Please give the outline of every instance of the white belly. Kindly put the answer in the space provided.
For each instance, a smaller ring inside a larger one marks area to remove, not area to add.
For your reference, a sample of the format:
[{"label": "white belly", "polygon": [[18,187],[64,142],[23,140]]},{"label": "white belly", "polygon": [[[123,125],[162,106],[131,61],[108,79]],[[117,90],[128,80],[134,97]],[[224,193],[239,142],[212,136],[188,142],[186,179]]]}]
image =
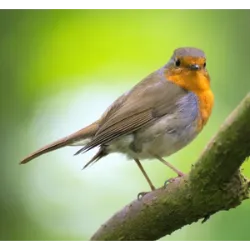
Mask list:
[{"label": "white belly", "polygon": [[185,146],[189,143],[196,137],[197,133],[197,129],[196,122],[191,123],[186,126],[173,129],[170,127],[173,117],[165,116],[159,120],[153,125],[145,129],[141,129],[134,134],[127,135],[112,141],[108,148],[108,152],[118,152],[126,154],[128,158],[147,159],[154,158],[153,154],[161,157],[168,156],[176,152]]}]

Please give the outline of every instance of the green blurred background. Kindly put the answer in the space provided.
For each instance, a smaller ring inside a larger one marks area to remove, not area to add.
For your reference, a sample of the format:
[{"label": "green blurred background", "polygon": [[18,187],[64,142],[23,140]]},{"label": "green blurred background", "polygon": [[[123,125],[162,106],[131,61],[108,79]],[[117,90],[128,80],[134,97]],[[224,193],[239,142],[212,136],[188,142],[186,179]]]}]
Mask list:
[{"label": "green blurred background", "polygon": [[[84,155],[72,156],[79,147],[68,147],[41,157],[26,165],[17,165],[23,157],[42,146],[79,129],[96,119],[120,94],[129,89],[144,77],[167,62],[175,48],[181,46],[193,46],[203,49],[207,56],[207,66],[212,79],[212,88],[215,94],[215,107],[210,121],[199,137],[187,147],[175,155],[167,159],[184,171],[189,171],[191,165],[198,157],[208,141],[216,132],[226,117],[247,93],[250,88],[249,78],[250,32],[250,11],[151,10],[0,10],[0,102],[1,118],[0,129],[1,133],[0,198],[0,240],[88,240],[95,231],[114,213],[136,197],[138,192],[148,190],[148,185],[136,165],[118,154],[111,155],[87,169],[81,172],[82,165],[96,152],[91,151]],[[215,214],[206,224],[196,223],[185,227],[161,240],[249,240],[250,222],[250,201],[245,201],[242,205],[232,210]],[[157,187],[161,186],[166,179],[174,174],[157,161],[144,161],[145,168]],[[250,176],[249,162],[243,165],[245,174]]]}]

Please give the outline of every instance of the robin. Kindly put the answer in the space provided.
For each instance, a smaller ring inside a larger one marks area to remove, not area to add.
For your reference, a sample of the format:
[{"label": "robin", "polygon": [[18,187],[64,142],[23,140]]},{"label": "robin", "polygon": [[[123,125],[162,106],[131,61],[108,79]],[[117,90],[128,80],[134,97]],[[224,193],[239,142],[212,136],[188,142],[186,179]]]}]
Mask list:
[{"label": "robin", "polygon": [[81,154],[98,146],[100,151],[83,167],[85,168],[94,162],[113,152],[119,152],[124,154],[130,159],[134,160],[144,175],[151,189],[154,190],[155,188],[142,166],[140,160],[147,159],[157,159],[172,169],[179,177],[184,174],[162,158],[171,155],[187,145],[199,134],[211,115],[214,99],[210,86],[210,78],[206,66],[206,60],[204,52],[196,48],[186,47],[176,49],[173,54],[168,63],[145,78],[141,81],[129,91],[120,96],[104,113],[101,118],[90,125],[72,134],[42,148],[25,158],[19,163],[24,164],[41,155],[66,146],[82,145],[83,146],[75,155]]}]

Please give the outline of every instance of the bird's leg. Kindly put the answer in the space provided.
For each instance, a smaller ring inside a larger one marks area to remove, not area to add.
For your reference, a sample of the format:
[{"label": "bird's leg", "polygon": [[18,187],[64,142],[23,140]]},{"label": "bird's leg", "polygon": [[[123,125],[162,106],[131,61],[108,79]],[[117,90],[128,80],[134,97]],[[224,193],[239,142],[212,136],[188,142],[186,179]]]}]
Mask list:
[{"label": "bird's leg", "polygon": [[176,178],[184,176],[184,173],[183,173],[179,170],[176,168],[171,164],[162,158],[156,155],[153,156],[160,161],[171,169],[176,173],[177,173],[178,177],[172,178],[165,181],[164,185],[166,188],[167,183],[169,183],[173,182]]},{"label": "bird's leg", "polygon": [[[140,169],[147,181],[152,191],[156,189],[155,188],[148,176],[139,160],[138,159],[134,159]],[[143,192],[139,193],[137,197],[139,198],[137,199],[139,199],[144,196],[144,195],[148,193],[149,192]]]}]

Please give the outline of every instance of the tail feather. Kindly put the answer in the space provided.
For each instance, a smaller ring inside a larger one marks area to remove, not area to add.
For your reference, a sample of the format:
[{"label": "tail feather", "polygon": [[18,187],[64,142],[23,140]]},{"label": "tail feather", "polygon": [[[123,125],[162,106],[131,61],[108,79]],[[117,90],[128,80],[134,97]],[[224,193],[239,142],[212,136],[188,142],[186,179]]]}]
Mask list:
[{"label": "tail feather", "polygon": [[93,137],[97,131],[98,127],[98,125],[96,122],[92,124],[68,136],[54,142],[36,151],[25,158],[20,162],[20,164],[24,164],[30,161],[39,156],[44,154],[55,150],[61,148],[65,146],[68,146],[77,142],[78,141],[89,138]]},{"label": "tail feather", "polygon": [[107,153],[105,149],[105,147],[101,147],[99,150],[90,161],[87,162],[82,169],[84,169],[90,165],[96,162],[102,158],[107,155]]}]

